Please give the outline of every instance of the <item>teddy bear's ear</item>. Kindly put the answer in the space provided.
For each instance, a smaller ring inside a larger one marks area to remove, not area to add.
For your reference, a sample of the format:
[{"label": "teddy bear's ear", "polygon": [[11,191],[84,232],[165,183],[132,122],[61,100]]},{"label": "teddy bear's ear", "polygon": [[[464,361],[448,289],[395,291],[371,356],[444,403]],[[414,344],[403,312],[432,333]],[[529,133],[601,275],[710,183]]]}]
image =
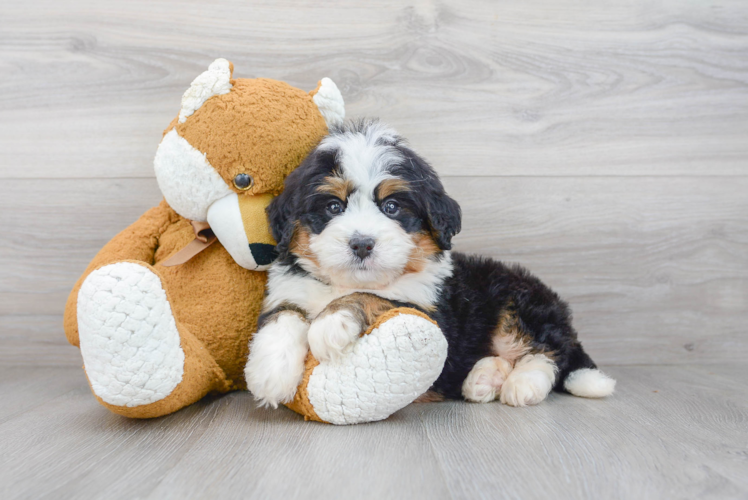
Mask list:
[{"label": "teddy bear's ear", "polygon": [[317,88],[310,92],[314,101],[324,118],[328,127],[331,128],[342,124],[345,117],[345,108],[343,98],[336,84],[329,78],[323,78],[318,84]]},{"label": "teddy bear's ear", "polygon": [[231,81],[233,70],[233,64],[224,58],[219,58],[214,61],[207,70],[193,80],[190,87],[184,94],[182,98],[178,123],[184,123],[189,116],[202,106],[205,101],[214,96],[228,93],[232,87]]}]

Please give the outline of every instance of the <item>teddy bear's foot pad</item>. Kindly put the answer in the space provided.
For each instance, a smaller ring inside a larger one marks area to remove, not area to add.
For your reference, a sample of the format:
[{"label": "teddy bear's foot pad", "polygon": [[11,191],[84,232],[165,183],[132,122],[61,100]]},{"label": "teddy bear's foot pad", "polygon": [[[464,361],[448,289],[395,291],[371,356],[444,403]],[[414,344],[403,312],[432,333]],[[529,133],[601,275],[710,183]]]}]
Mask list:
[{"label": "teddy bear's foot pad", "polygon": [[309,379],[308,388],[309,399],[318,417],[324,421],[340,425],[351,424],[381,420],[409,404],[428,389],[441,373],[447,354],[447,343],[440,329],[433,322],[411,314],[401,314],[386,321],[367,335],[363,336],[344,351],[343,357],[336,361],[322,363],[316,367]]},{"label": "teddy bear's foot pad", "polygon": [[88,276],[81,287],[78,298],[78,318],[81,350],[85,370],[94,393],[105,402],[117,406],[135,407],[152,403],[166,398],[181,381],[184,373],[185,356],[180,343],[180,336],[165,292],[158,276],[147,267],[129,262],[121,262],[99,268]]}]

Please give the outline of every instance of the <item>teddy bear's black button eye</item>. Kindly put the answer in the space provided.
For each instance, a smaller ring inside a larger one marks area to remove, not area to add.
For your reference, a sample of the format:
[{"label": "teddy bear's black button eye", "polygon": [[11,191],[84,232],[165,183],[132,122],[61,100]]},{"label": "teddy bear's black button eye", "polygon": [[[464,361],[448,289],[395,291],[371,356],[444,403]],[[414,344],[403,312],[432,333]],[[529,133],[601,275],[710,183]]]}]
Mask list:
[{"label": "teddy bear's black button eye", "polygon": [[253,183],[253,179],[250,175],[243,173],[236,175],[233,181],[235,187],[240,190],[247,190],[252,187]]}]

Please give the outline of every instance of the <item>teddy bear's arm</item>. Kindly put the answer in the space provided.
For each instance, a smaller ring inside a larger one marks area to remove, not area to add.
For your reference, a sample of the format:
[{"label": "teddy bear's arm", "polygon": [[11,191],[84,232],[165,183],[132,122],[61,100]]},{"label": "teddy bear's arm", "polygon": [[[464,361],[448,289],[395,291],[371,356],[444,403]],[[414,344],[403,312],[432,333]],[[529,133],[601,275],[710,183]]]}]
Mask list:
[{"label": "teddy bear's arm", "polygon": [[136,261],[154,264],[154,255],[158,247],[159,237],[168,226],[178,218],[176,214],[163,200],[159,205],[147,211],[134,223],[111,239],[98,253],[90,263],[71,291],[67,301],[64,316],[64,328],[68,341],[75,346],[79,346],[77,311],[78,294],[83,281],[92,271],[105,265],[123,261]]}]

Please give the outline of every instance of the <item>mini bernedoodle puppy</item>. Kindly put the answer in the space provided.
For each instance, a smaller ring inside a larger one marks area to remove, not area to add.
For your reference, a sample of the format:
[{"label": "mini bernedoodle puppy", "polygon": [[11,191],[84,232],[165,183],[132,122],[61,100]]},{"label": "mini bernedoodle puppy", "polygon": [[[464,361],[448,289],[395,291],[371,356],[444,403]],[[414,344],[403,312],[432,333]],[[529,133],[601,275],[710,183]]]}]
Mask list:
[{"label": "mini bernedoodle puppy", "polygon": [[333,130],[288,178],[283,192],[267,209],[279,256],[269,271],[267,293],[258,331],[254,336],[245,373],[248,387],[261,404],[273,406],[292,400],[303,373],[308,349],[319,360],[334,359],[386,310],[407,305],[425,312],[438,323],[448,342],[448,356],[442,373],[422,400],[459,399],[485,403],[497,399],[513,407],[540,403],[554,389],[585,397],[603,397],[613,393],[615,381],[599,371],[578,340],[567,304],[527,270],[486,258],[450,252],[452,237],[461,229],[461,207],[447,195],[434,170],[390,128],[376,121],[361,121]]}]

